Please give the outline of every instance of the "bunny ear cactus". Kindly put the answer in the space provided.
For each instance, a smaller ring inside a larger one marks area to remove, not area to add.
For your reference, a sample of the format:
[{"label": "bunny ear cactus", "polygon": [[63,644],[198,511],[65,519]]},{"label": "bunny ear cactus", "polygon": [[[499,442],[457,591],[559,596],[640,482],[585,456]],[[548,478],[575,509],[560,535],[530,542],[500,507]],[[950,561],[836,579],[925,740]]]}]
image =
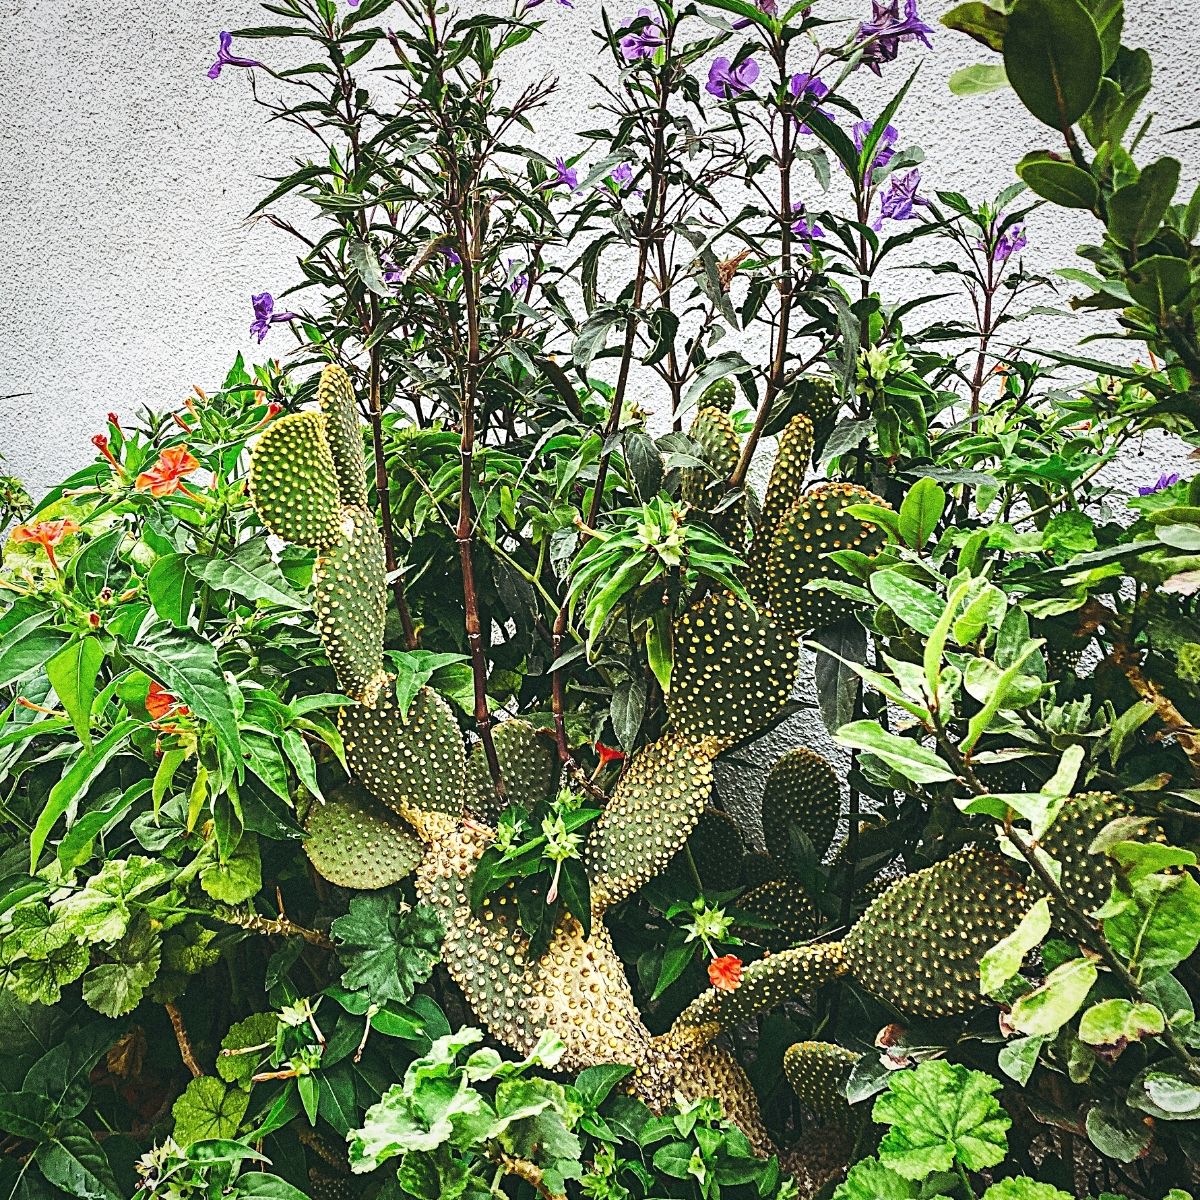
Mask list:
[{"label": "bunny ear cactus", "polygon": [[849,1114],[849,1105],[844,1089],[851,1071],[861,1056],[857,1053],[833,1043],[816,1041],[807,1041],[792,1045],[784,1054],[783,1065],[785,1075],[803,1106],[822,1120],[845,1119]]},{"label": "bunny ear cactus", "polygon": [[810,840],[818,857],[824,857],[831,845],[840,810],[840,790],[837,776],[831,765],[820,755],[804,747],[796,747],[777,759],[768,775],[763,798],[762,815],[764,836],[768,850],[776,859],[785,860],[789,846],[789,830],[794,826]]}]

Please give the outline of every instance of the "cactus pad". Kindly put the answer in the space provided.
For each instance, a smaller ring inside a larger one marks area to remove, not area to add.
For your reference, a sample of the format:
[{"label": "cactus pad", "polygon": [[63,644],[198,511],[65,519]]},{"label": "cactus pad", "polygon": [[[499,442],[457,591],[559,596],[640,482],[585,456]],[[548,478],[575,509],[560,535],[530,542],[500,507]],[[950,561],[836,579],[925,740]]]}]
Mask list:
[{"label": "cactus pad", "polygon": [[366,476],[363,451],[363,438],[355,405],[352,385],[348,374],[340,366],[330,365],[323,370],[318,384],[317,397],[321,411],[326,417],[325,431],[337,475],[340,499],[345,506],[364,508],[367,503]]},{"label": "cactus pad", "polygon": [[726,746],[760,733],[784,712],[798,674],[799,642],[763,614],[727,593],[709,595],[685,612],[675,626],[675,660],[667,708],[673,727],[692,741],[712,736]]},{"label": "cactus pad", "polygon": [[465,750],[455,717],[444,700],[430,688],[420,689],[406,718],[399,709],[389,676],[371,702],[352,705],[339,710],[339,724],[345,744],[346,757],[353,773],[374,796],[421,829],[420,813],[436,812],[458,814],[462,809],[465,768]]},{"label": "cactus pad", "polygon": [[[1064,804],[1053,824],[1041,840],[1041,847],[1062,866],[1060,886],[1087,913],[1092,913],[1107,901],[1110,895],[1113,873],[1111,861],[1102,853],[1091,853],[1088,848],[1104,826],[1114,819],[1133,815],[1134,809],[1128,802],[1112,794],[1089,792],[1070,797]],[[1153,823],[1147,818],[1145,833]]]},{"label": "cactus pad", "polygon": [[382,544],[372,516],[365,508],[343,508],[337,542],[318,555],[313,574],[314,604],[320,634],[342,690],[354,699],[363,699],[385,674],[382,651],[386,603],[386,574]]},{"label": "cactus pad", "polygon": [[708,802],[713,782],[712,762],[717,747],[710,741],[695,742],[678,734],[668,734],[636,753],[588,837],[585,859],[593,890],[593,902],[600,908],[621,901],[662,871],[686,841]]},{"label": "cactus pad", "polygon": [[[552,743],[529,722],[519,719],[510,719],[492,728],[493,740],[504,783],[507,803],[529,810],[549,795],[554,779],[555,758]],[[482,742],[477,742],[472,748],[467,764],[466,789],[468,811],[480,819],[494,821],[501,809],[493,784]]]},{"label": "cactus pad", "polygon": [[844,1088],[851,1071],[861,1056],[834,1043],[814,1041],[793,1044],[785,1053],[783,1060],[784,1073],[803,1106],[820,1119],[827,1120],[847,1115],[849,1107]]},{"label": "cactus pad", "polygon": [[321,413],[301,412],[277,418],[261,434],[252,454],[250,470],[250,487],[254,505],[260,518],[271,532],[288,541],[305,546],[330,546],[338,540],[340,525],[339,488],[332,455],[325,433],[326,419]]},{"label": "cactus pad", "polygon": [[717,892],[736,889],[741,884],[741,864],[744,853],[744,843],[737,824],[725,813],[709,807],[701,815],[687,842],[697,872],[704,887]]},{"label": "cactus pad", "polygon": [[780,436],[776,456],[763,502],[760,524],[749,554],[751,590],[758,598],[765,598],[766,568],[773,539],[786,513],[801,496],[812,453],[813,441],[813,426],[809,417],[801,413],[793,417]]},{"label": "cactus pad", "polygon": [[825,556],[837,550],[855,550],[871,556],[884,545],[884,535],[874,524],[849,516],[845,510],[854,504],[869,503],[886,506],[886,502],[863,488],[849,483],[827,483],[800,497],[786,512],[772,543],[767,572],[767,593],[772,611],[787,628],[803,631],[833,624],[847,614],[847,601],[830,591],[807,589],[806,584],[822,580],[849,582],[848,574]]},{"label": "cactus pad", "polygon": [[819,858],[824,857],[832,841],[840,810],[840,790],[837,776],[830,764],[820,755],[803,747],[796,747],[778,758],[768,774],[762,805],[764,838],[769,852],[783,863],[787,861],[791,826],[796,826],[810,839]]},{"label": "cactus pad", "polygon": [[770,924],[766,927],[756,925],[739,931],[744,938],[774,951],[781,950],[814,936],[821,923],[821,914],[794,878],[769,879],[744,893],[737,902],[737,910]]},{"label": "cactus pad", "polygon": [[713,408],[727,414],[731,413],[736,400],[737,393],[735,385],[732,379],[726,376],[719,379],[710,384],[701,395],[700,408]]},{"label": "cactus pad", "polygon": [[351,785],[326,802],[314,801],[305,820],[305,852],[320,875],[335,886],[365,890],[389,887],[410,874],[421,860],[426,848],[405,822]]},{"label": "cactus pad", "polygon": [[1013,931],[1029,904],[1020,877],[1005,858],[985,849],[967,848],[938,863],[900,879],[869,906],[844,940],[845,960],[852,975],[868,991],[902,1011],[916,1016],[941,1017],[969,1011],[981,1002],[979,990],[979,960],[986,951]]},{"label": "cactus pad", "polygon": [[701,408],[692,424],[688,434],[699,446],[705,467],[687,468],[681,472],[681,497],[689,506],[705,514],[709,523],[736,551],[745,541],[746,505],[744,498],[736,499],[718,512],[718,507],[726,492],[726,481],[736,468],[740,457],[740,439],[728,414],[717,408]]}]

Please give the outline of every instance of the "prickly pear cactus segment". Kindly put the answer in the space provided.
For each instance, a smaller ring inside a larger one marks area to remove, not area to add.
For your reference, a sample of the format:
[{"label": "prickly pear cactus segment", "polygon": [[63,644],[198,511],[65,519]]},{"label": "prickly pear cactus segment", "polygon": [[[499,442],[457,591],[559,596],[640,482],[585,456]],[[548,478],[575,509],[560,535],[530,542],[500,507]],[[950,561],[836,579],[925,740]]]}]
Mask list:
[{"label": "prickly pear cactus segment", "polygon": [[764,837],[769,853],[782,862],[787,861],[791,826],[796,826],[810,839],[819,858],[823,858],[830,847],[840,811],[840,790],[837,776],[831,765],[820,755],[804,747],[796,747],[777,759],[767,777],[762,806]]},{"label": "prickly pear cactus segment", "polygon": [[821,925],[821,915],[795,879],[767,879],[742,895],[736,905],[737,910],[767,924],[750,926],[739,930],[740,935],[747,941],[761,945],[772,951],[781,950],[814,936]]},{"label": "prickly pear cactus segment", "polygon": [[760,733],[784,712],[796,682],[799,663],[799,640],[778,626],[765,612],[755,610],[730,594],[712,594],[687,610],[676,624],[674,638],[675,657],[671,689],[667,699],[668,714],[675,730],[694,741],[713,736],[726,746]]},{"label": "prickly pear cactus segment", "polygon": [[741,864],[745,849],[743,840],[737,824],[726,813],[710,808],[703,812],[687,843],[697,872],[704,887],[715,891],[731,890],[738,887],[741,881]]},{"label": "prickly pear cactus segment", "polygon": [[756,961],[746,968],[739,986],[733,991],[708,989],[683,1011],[676,1024],[681,1029],[693,1027],[710,1029],[712,1035],[736,1027],[759,1013],[773,1008],[845,973],[847,969],[841,941],[794,947]]},{"label": "prickly pear cactus segment", "polygon": [[364,784],[375,797],[409,821],[424,837],[430,828],[421,815],[435,813],[458,815],[462,811],[465,770],[465,747],[455,719],[447,703],[431,688],[420,689],[407,716],[400,711],[389,676],[374,697],[374,702],[351,705],[339,710],[339,720],[348,764],[354,776]]},{"label": "prickly pear cactus segment", "polygon": [[386,573],[382,544],[372,515],[365,508],[343,508],[338,540],[319,554],[313,572],[314,604],[319,631],[342,691],[359,701],[380,684],[385,672],[382,652],[386,603]]},{"label": "prickly pear cactus segment", "polygon": [[884,534],[873,524],[847,515],[846,508],[863,502],[888,507],[882,499],[856,484],[826,483],[799,498],[786,513],[773,540],[767,570],[769,607],[780,622],[790,630],[805,631],[832,624],[848,614],[848,602],[831,591],[805,588],[808,583],[823,580],[849,582],[848,574],[825,556],[836,550],[855,550],[871,556],[884,546]]},{"label": "prickly pear cactus segment", "polygon": [[[505,786],[507,803],[528,809],[549,795],[554,782],[555,758],[552,742],[529,722],[519,719],[511,719],[493,727],[493,739]],[[493,823],[501,810],[486,759],[482,744],[477,742],[468,756],[466,783],[467,809],[475,817]]]},{"label": "prickly pear cactus segment", "polygon": [[869,906],[844,940],[846,966],[857,982],[869,992],[903,1012],[916,1016],[934,1018],[964,1013],[979,1005],[979,959],[987,950],[1012,932],[1030,903],[1019,875],[1002,855],[979,848],[967,848],[938,863],[900,879]]},{"label": "prickly pear cactus segment", "polygon": [[353,388],[348,374],[339,366],[329,365],[322,371],[317,390],[317,398],[320,409],[326,418],[326,435],[335,466],[341,501],[345,506],[365,508],[367,503],[366,477],[361,427],[355,407]]},{"label": "prickly pear cactus segment", "polygon": [[819,452],[824,446],[834,428],[841,402],[832,379],[816,376],[803,376],[796,382],[793,397],[796,409],[811,420],[814,430],[815,449]]},{"label": "prickly pear cactus segment", "polygon": [[[1092,913],[1109,899],[1113,876],[1110,860],[1102,853],[1089,853],[1089,847],[1104,826],[1114,819],[1133,815],[1133,806],[1114,795],[1096,792],[1089,792],[1073,796],[1065,802],[1053,824],[1041,840],[1041,848],[1062,866],[1060,883],[1065,892],[1087,913]],[[1142,831],[1143,837],[1153,823],[1148,819]]]},{"label": "prickly pear cactus segment", "polygon": [[861,1056],[855,1052],[830,1042],[808,1041],[792,1045],[785,1053],[783,1061],[784,1073],[802,1104],[819,1119],[827,1120],[848,1115],[849,1106],[844,1088],[851,1071]]},{"label": "prickly pear cactus segment", "polygon": [[250,465],[250,491],[258,516],[272,533],[292,543],[308,546],[328,546],[337,541],[340,521],[339,489],[333,459],[325,432],[326,418],[317,412],[302,412],[281,417],[267,426],[255,446]]},{"label": "prickly pear cactus segment", "polygon": [[731,413],[736,400],[736,388],[732,379],[728,377],[724,377],[715,381],[707,387],[701,395],[700,408],[713,408],[727,414]]},{"label": "prickly pear cactus segment", "polygon": [[351,785],[326,802],[314,801],[305,820],[305,852],[320,875],[335,886],[367,890],[390,887],[415,869],[425,853],[425,846],[405,822]]},{"label": "prickly pear cactus segment", "polygon": [[813,427],[810,418],[802,413],[794,416],[779,437],[777,453],[763,501],[760,525],[751,547],[748,564],[750,589],[755,596],[765,598],[766,568],[773,539],[786,513],[803,493],[803,487],[811,459],[813,444]]},{"label": "prickly pear cactus segment", "polygon": [[689,437],[701,447],[703,460],[709,469],[689,468],[682,473],[681,482],[682,498],[693,507],[710,512],[722,494],[724,481],[736,466],[740,452],[740,441],[729,416],[719,408],[706,407],[699,410],[689,430]]},{"label": "prickly pear cactus segment", "polygon": [[713,782],[713,761],[717,748],[711,739],[697,741],[674,732],[637,751],[594,827],[587,842],[585,860],[593,891],[593,906],[599,911],[622,900],[663,871],[684,844],[708,802]]}]

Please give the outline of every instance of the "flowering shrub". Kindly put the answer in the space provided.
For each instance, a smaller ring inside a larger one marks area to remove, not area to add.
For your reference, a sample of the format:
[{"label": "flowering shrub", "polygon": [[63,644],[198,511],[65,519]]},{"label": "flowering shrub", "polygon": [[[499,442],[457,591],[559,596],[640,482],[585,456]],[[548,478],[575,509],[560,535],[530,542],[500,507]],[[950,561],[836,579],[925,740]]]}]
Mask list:
[{"label": "flowering shrub", "polygon": [[[902,133],[916,53],[936,43],[914,0],[873,3],[869,15],[729,0],[604,12],[599,127],[542,145],[554,79],[512,90],[506,72],[545,22],[580,21],[567,0],[466,14],[411,0],[270,0],[270,25],[218,33],[212,87],[252,76],[256,100],[311,141],[255,210],[299,246],[299,274],[250,297],[250,333],[276,357],[161,415],[110,415],[92,462],[34,505],[10,479],[1,497],[11,528],[0,572],[0,1015],[11,1076],[0,1099],[1,1180],[14,1196],[161,1197],[785,1197],[1186,1198],[1200,1113],[1196,988],[1200,485],[1156,463],[1132,496],[1108,484],[1104,469],[1148,436],[1196,442],[1198,199],[1176,203],[1177,161],[1136,164],[1135,115],[1150,83],[1149,56],[1122,45],[1120,5],[1051,0],[958,6],[944,20],[1004,57],[956,76],[961,93],[1010,84],[1060,148],[1034,151],[982,202],[948,190]],[[1020,318],[1057,295],[1023,260],[1047,202],[1093,212],[1100,241],[1062,274],[1149,359],[1111,362],[1020,342]],[[810,748],[793,748],[771,766],[758,802],[753,761],[800,704],[814,708],[847,757],[841,774]],[[880,111],[861,108],[863,69],[894,84]],[[776,444],[767,488],[755,467]]]}]

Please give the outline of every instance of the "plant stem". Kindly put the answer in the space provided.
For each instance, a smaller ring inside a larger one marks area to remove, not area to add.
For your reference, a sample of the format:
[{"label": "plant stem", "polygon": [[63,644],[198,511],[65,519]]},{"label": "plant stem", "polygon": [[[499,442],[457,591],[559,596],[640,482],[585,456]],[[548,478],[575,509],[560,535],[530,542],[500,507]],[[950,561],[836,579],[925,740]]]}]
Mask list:
[{"label": "plant stem", "polygon": [[206,1074],[197,1061],[192,1044],[181,1013],[177,1005],[172,1002],[168,1002],[164,1006],[170,1021],[175,1036],[182,1060],[194,1078],[198,1078]]}]

